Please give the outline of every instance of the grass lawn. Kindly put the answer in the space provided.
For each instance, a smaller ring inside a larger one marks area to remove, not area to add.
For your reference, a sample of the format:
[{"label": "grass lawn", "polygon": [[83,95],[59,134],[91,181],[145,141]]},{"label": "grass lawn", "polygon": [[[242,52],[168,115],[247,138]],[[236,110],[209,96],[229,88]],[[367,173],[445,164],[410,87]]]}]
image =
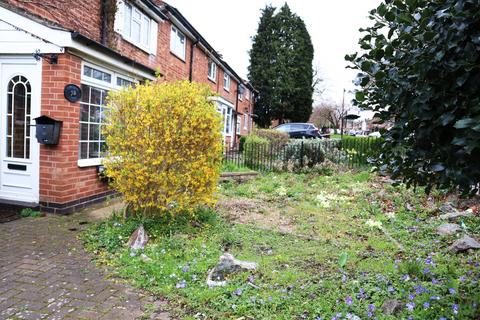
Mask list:
[{"label": "grass lawn", "polygon": [[[445,200],[445,194],[435,193],[428,197],[421,191],[406,190],[368,172],[347,172],[323,176],[316,174],[267,174],[243,184],[229,183],[221,185],[219,193],[220,200],[216,210],[199,210],[194,218],[200,223],[189,223],[186,217],[181,216],[176,219],[132,219],[125,221],[117,216],[93,226],[83,235],[87,249],[96,254],[100,262],[111,265],[118,274],[138,286],[168,299],[175,313],[182,319],[406,319],[479,319],[480,285],[480,251],[452,255],[447,249],[457,236],[439,237],[434,229],[440,224],[437,209]],[[207,271],[216,265],[219,257],[226,249],[238,259],[258,262],[258,271],[234,274],[225,287],[209,288],[206,284]],[[132,257],[124,242],[142,221],[151,239],[144,253],[151,259],[145,262],[140,255]],[[480,218],[474,217],[462,219],[467,232],[474,237],[480,235]],[[389,299],[397,299],[403,309],[394,316],[382,313],[382,304]]]},{"label": "grass lawn", "polygon": [[251,169],[247,167],[237,163],[237,162],[229,160],[225,160],[227,161],[223,161],[221,171],[222,173],[231,172],[248,172],[252,171]]}]

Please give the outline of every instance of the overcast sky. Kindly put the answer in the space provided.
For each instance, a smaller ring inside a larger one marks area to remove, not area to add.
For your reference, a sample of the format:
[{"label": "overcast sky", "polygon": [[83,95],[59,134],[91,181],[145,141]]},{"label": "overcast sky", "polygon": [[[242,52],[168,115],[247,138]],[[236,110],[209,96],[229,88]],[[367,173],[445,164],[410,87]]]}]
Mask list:
[{"label": "overcast sky", "polygon": [[[381,0],[289,0],[287,2],[291,9],[304,20],[313,42],[315,51],[314,66],[319,69],[325,91],[321,97],[315,97],[316,103],[323,99],[341,102],[343,89],[349,90],[353,89],[352,81],[355,76],[356,72],[345,68],[346,64],[344,60],[345,54],[354,52],[358,49],[359,28],[369,25],[368,11],[379,4]],[[256,33],[260,16],[260,11],[268,3],[280,8],[286,0],[246,0],[242,1],[212,0],[167,0],[168,3],[177,8],[237,72],[241,76],[247,79],[247,70],[249,63],[248,51],[251,47],[251,39]],[[350,100],[352,96],[347,96],[345,100]]]}]

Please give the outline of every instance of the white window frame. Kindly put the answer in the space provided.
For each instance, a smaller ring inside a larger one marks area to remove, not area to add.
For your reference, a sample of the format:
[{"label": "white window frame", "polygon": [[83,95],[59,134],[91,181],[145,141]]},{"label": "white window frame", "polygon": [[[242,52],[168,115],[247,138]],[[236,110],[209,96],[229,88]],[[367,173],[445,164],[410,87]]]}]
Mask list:
[{"label": "white window frame", "polygon": [[239,90],[238,97],[240,101],[243,101],[244,100],[244,96],[246,88],[242,85],[239,86]]},{"label": "white window frame", "polygon": [[231,137],[233,134],[233,115],[234,105],[229,102],[226,100],[220,97],[211,97],[210,100],[214,102],[216,106],[216,110],[222,115],[222,124],[223,122],[222,135],[225,137]]},{"label": "white window frame", "polygon": [[[123,28],[120,33],[121,33],[123,39],[134,45],[139,48],[147,52],[155,54],[156,52],[156,48],[153,48],[153,43],[152,39],[153,37],[152,32],[157,32],[155,26],[156,22],[152,20],[149,16],[144,13],[137,7],[132,3],[128,1],[125,1],[122,3],[123,7]],[[140,27],[140,38],[138,42],[134,37],[132,33],[133,29],[133,23],[135,22],[139,23]],[[129,21],[130,29],[129,27],[130,34],[127,34],[127,9],[129,6],[131,9],[130,19]],[[148,21],[146,27],[147,31],[143,30],[145,28],[144,21]],[[139,15],[140,19],[135,19],[135,14]],[[141,41],[145,39],[147,42]],[[145,37],[144,39],[141,37]]]},{"label": "white window frame", "polygon": [[223,86],[225,91],[230,92],[231,81],[230,76],[228,73],[224,72],[224,84]]},{"label": "white window frame", "polygon": [[[208,62],[208,79],[214,82],[216,82],[217,74],[217,65],[213,60],[209,59]],[[212,66],[211,70],[210,67],[210,66]],[[213,72],[210,72],[211,71]]]},{"label": "white window frame", "polygon": [[248,115],[249,114],[245,113],[243,115],[244,124],[243,126],[244,130],[248,130]]},{"label": "white window frame", "polygon": [[[117,78],[121,78],[130,81],[134,83],[138,83],[137,79],[101,66],[96,65],[89,62],[82,61],[81,72],[81,84],[108,91],[117,90],[121,89],[122,87],[117,85]],[[111,82],[109,83],[105,81],[100,80],[84,75],[84,67],[86,66],[104,72],[111,74]],[[81,155],[79,151],[77,165],[80,167],[84,167],[97,166],[102,164],[104,158],[98,158],[80,159]],[[80,143],[80,134],[81,126],[79,125],[78,147],[79,149]],[[80,124],[80,120],[78,123]]]},{"label": "white window frame", "polygon": [[236,133],[238,136],[241,132],[241,116],[240,118],[238,113],[236,116]]},{"label": "white window frame", "polygon": [[[171,27],[170,42],[170,52],[174,55],[180,59],[185,62],[186,56],[186,45],[187,39],[184,33],[183,33],[176,27],[172,25]],[[183,43],[181,43],[181,37],[183,37]]]},{"label": "white window frame", "polygon": [[246,100],[250,100],[250,91],[249,89],[245,87],[245,96]]}]

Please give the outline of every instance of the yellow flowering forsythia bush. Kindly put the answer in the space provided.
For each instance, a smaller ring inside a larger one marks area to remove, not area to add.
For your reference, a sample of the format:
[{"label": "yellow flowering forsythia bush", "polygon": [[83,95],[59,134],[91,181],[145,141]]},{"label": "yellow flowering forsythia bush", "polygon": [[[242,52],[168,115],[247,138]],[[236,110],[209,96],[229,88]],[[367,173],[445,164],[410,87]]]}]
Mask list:
[{"label": "yellow flowering forsythia bush", "polygon": [[104,130],[110,156],[104,162],[107,176],[111,178],[113,187],[124,195],[125,201],[131,205],[136,212],[145,215],[190,211],[199,206],[215,204],[214,193],[218,182],[221,160],[221,141],[220,116],[209,99],[213,94],[206,85],[183,81],[172,83],[154,82],[110,93],[109,100],[110,109],[107,115],[107,124]]}]

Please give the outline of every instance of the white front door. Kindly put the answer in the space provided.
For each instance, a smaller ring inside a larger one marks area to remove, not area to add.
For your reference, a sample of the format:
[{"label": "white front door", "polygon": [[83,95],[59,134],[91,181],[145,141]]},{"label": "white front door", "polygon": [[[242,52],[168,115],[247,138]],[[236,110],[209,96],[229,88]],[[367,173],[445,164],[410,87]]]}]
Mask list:
[{"label": "white front door", "polygon": [[39,145],[35,138],[35,127],[29,125],[34,123],[33,118],[40,116],[41,63],[30,57],[9,56],[0,57],[0,200],[4,200],[31,203],[39,203]]}]

